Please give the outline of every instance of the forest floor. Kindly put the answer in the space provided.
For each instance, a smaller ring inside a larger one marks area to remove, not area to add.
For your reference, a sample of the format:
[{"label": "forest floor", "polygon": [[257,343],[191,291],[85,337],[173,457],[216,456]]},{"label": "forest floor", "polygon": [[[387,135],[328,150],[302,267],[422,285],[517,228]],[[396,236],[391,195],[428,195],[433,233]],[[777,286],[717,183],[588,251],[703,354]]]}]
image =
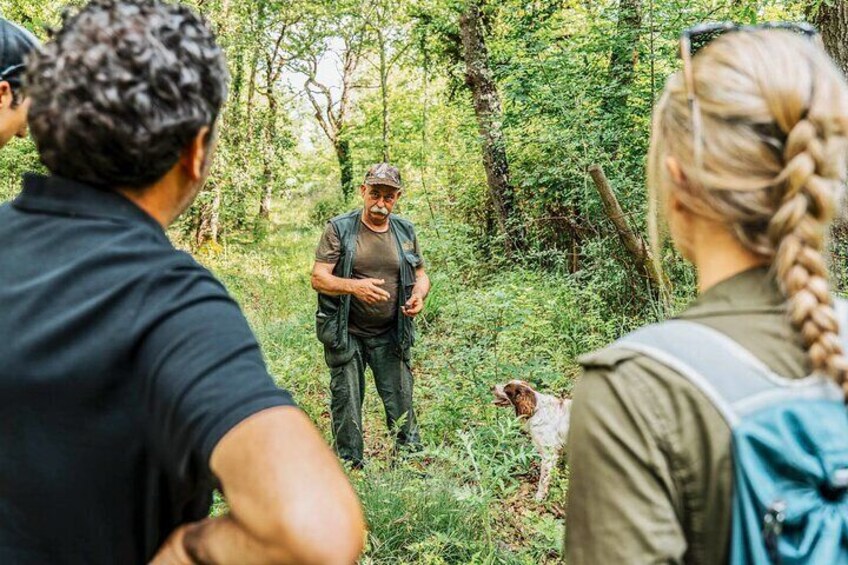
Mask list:
[{"label": "forest floor", "polygon": [[[381,404],[370,377],[364,406],[367,468],[350,474],[362,500],[370,527],[364,563],[558,563],[563,540],[567,470],[563,461],[556,472],[548,499],[540,504],[532,500],[538,476],[538,458],[511,411],[491,405],[491,385],[519,376],[556,395],[569,391],[577,371],[574,358],[620,332],[625,321],[606,316],[597,297],[572,278],[524,271],[485,273],[472,263],[454,234],[447,238],[442,227],[422,221],[418,231],[434,287],[425,312],[419,319],[419,342],[413,352],[416,403],[425,449],[419,456],[393,462]],[[328,373],[313,327],[316,300],[309,277],[320,228],[309,216],[315,199],[300,197],[277,202],[265,236],[258,241],[229,244],[215,253],[201,251],[196,256],[219,276],[242,307],[262,345],[269,368],[279,385],[288,389],[330,441]]]}]

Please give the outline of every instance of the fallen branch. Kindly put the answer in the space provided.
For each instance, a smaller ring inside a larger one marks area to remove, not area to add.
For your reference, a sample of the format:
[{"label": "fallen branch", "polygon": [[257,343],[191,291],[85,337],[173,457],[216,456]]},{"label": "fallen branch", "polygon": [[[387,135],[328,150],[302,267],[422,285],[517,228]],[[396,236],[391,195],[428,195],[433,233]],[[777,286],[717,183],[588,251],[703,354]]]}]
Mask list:
[{"label": "fallen branch", "polygon": [[619,238],[634,259],[639,272],[648,279],[654,289],[663,296],[668,289],[670,284],[668,280],[662,273],[655,262],[650,249],[642,237],[634,231],[627,221],[626,215],[622,209],[604,172],[600,165],[590,165],[588,171],[597,189],[602,201],[606,215],[612,222]]}]

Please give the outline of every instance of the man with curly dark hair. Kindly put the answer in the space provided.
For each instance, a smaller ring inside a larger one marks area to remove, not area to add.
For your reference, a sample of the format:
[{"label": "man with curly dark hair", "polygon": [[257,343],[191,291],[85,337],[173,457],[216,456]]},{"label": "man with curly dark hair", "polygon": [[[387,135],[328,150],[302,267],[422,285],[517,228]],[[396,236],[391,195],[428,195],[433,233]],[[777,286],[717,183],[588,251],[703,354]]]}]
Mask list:
[{"label": "man with curly dark hair", "polygon": [[[227,72],[221,51],[203,21],[188,8],[155,0],[95,0],[66,19],[61,30],[26,63],[31,132],[50,176],[26,175],[21,196],[0,208],[0,454],[0,563],[352,563],[362,549],[364,525],[358,501],[328,446],[309,420],[270,378],[255,338],[239,308],[212,274],[170,244],[165,230],[191,203],[208,174],[215,146],[217,118],[226,95]],[[230,508],[225,516],[207,519],[213,488],[221,488]]]},{"label": "man with curly dark hair", "polygon": [[39,45],[37,39],[27,30],[7,20],[0,18],[0,149],[4,146],[14,137],[22,138],[26,136],[27,128],[27,112],[29,105],[29,101],[23,97],[21,90],[21,79],[26,68],[25,57]]}]

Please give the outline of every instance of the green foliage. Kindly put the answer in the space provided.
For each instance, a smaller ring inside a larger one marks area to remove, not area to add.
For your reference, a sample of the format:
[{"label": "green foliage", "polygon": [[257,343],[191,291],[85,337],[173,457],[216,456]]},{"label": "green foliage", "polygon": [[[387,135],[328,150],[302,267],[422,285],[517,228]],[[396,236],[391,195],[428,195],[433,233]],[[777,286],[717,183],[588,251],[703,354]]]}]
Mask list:
[{"label": "green foliage", "polygon": [[319,199],[310,213],[310,223],[321,227],[334,217],[347,211],[351,208],[341,196],[337,194]]},{"label": "green foliage", "polygon": [[43,168],[40,164],[37,152],[31,141],[13,140],[0,151],[0,189],[0,203],[12,198],[20,192],[22,174],[29,171],[43,172]]},{"label": "green foliage", "polygon": [[77,7],[85,4],[85,0],[70,0],[63,2],[52,1],[12,0],[0,0],[0,16],[8,19],[26,27],[38,37],[44,38],[46,29],[56,27],[60,23],[62,11],[67,7]]},{"label": "green foliage", "polygon": [[368,546],[369,561],[375,563],[415,562],[420,563],[470,563],[489,552],[488,543],[479,536],[480,525],[487,519],[486,503],[468,489],[464,489],[443,475],[434,477],[418,478],[407,471],[376,469],[358,481],[359,493],[364,506],[369,527]]}]

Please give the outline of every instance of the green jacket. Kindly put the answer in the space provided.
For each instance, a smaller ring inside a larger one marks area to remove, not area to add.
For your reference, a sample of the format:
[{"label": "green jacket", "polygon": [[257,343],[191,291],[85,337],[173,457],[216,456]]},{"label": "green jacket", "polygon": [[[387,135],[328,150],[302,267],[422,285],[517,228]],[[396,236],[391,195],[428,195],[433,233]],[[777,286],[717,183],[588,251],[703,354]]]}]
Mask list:
[{"label": "green jacket", "polygon": [[[397,316],[397,338],[400,349],[405,350],[411,347],[415,340],[415,327],[413,319],[404,315],[401,308],[410,297],[416,280],[415,270],[423,264],[421,256],[415,252],[415,233],[413,223],[390,214],[389,219],[390,232],[394,234],[398,249],[400,264]],[[351,295],[331,296],[319,293],[316,317],[316,331],[318,339],[331,349],[347,349],[349,341],[348,325]],[[342,278],[352,278],[356,247],[356,240],[361,223],[362,210],[358,209],[329,220],[337,232],[341,247],[340,257],[333,270],[333,275]]]},{"label": "green jacket", "polygon": [[[709,565],[727,562],[731,527],[733,478],[731,460],[731,434],[725,420],[702,392],[671,369],[639,353],[606,348],[579,359],[585,370],[575,389],[568,444],[569,458],[568,509],[566,516],[566,549],[568,565],[619,563],[651,563]],[[720,282],[702,294],[679,318],[703,324],[732,338],[777,373],[788,378],[802,378],[811,372],[799,334],[791,325],[786,314],[784,298],[767,268],[754,268]]]}]

